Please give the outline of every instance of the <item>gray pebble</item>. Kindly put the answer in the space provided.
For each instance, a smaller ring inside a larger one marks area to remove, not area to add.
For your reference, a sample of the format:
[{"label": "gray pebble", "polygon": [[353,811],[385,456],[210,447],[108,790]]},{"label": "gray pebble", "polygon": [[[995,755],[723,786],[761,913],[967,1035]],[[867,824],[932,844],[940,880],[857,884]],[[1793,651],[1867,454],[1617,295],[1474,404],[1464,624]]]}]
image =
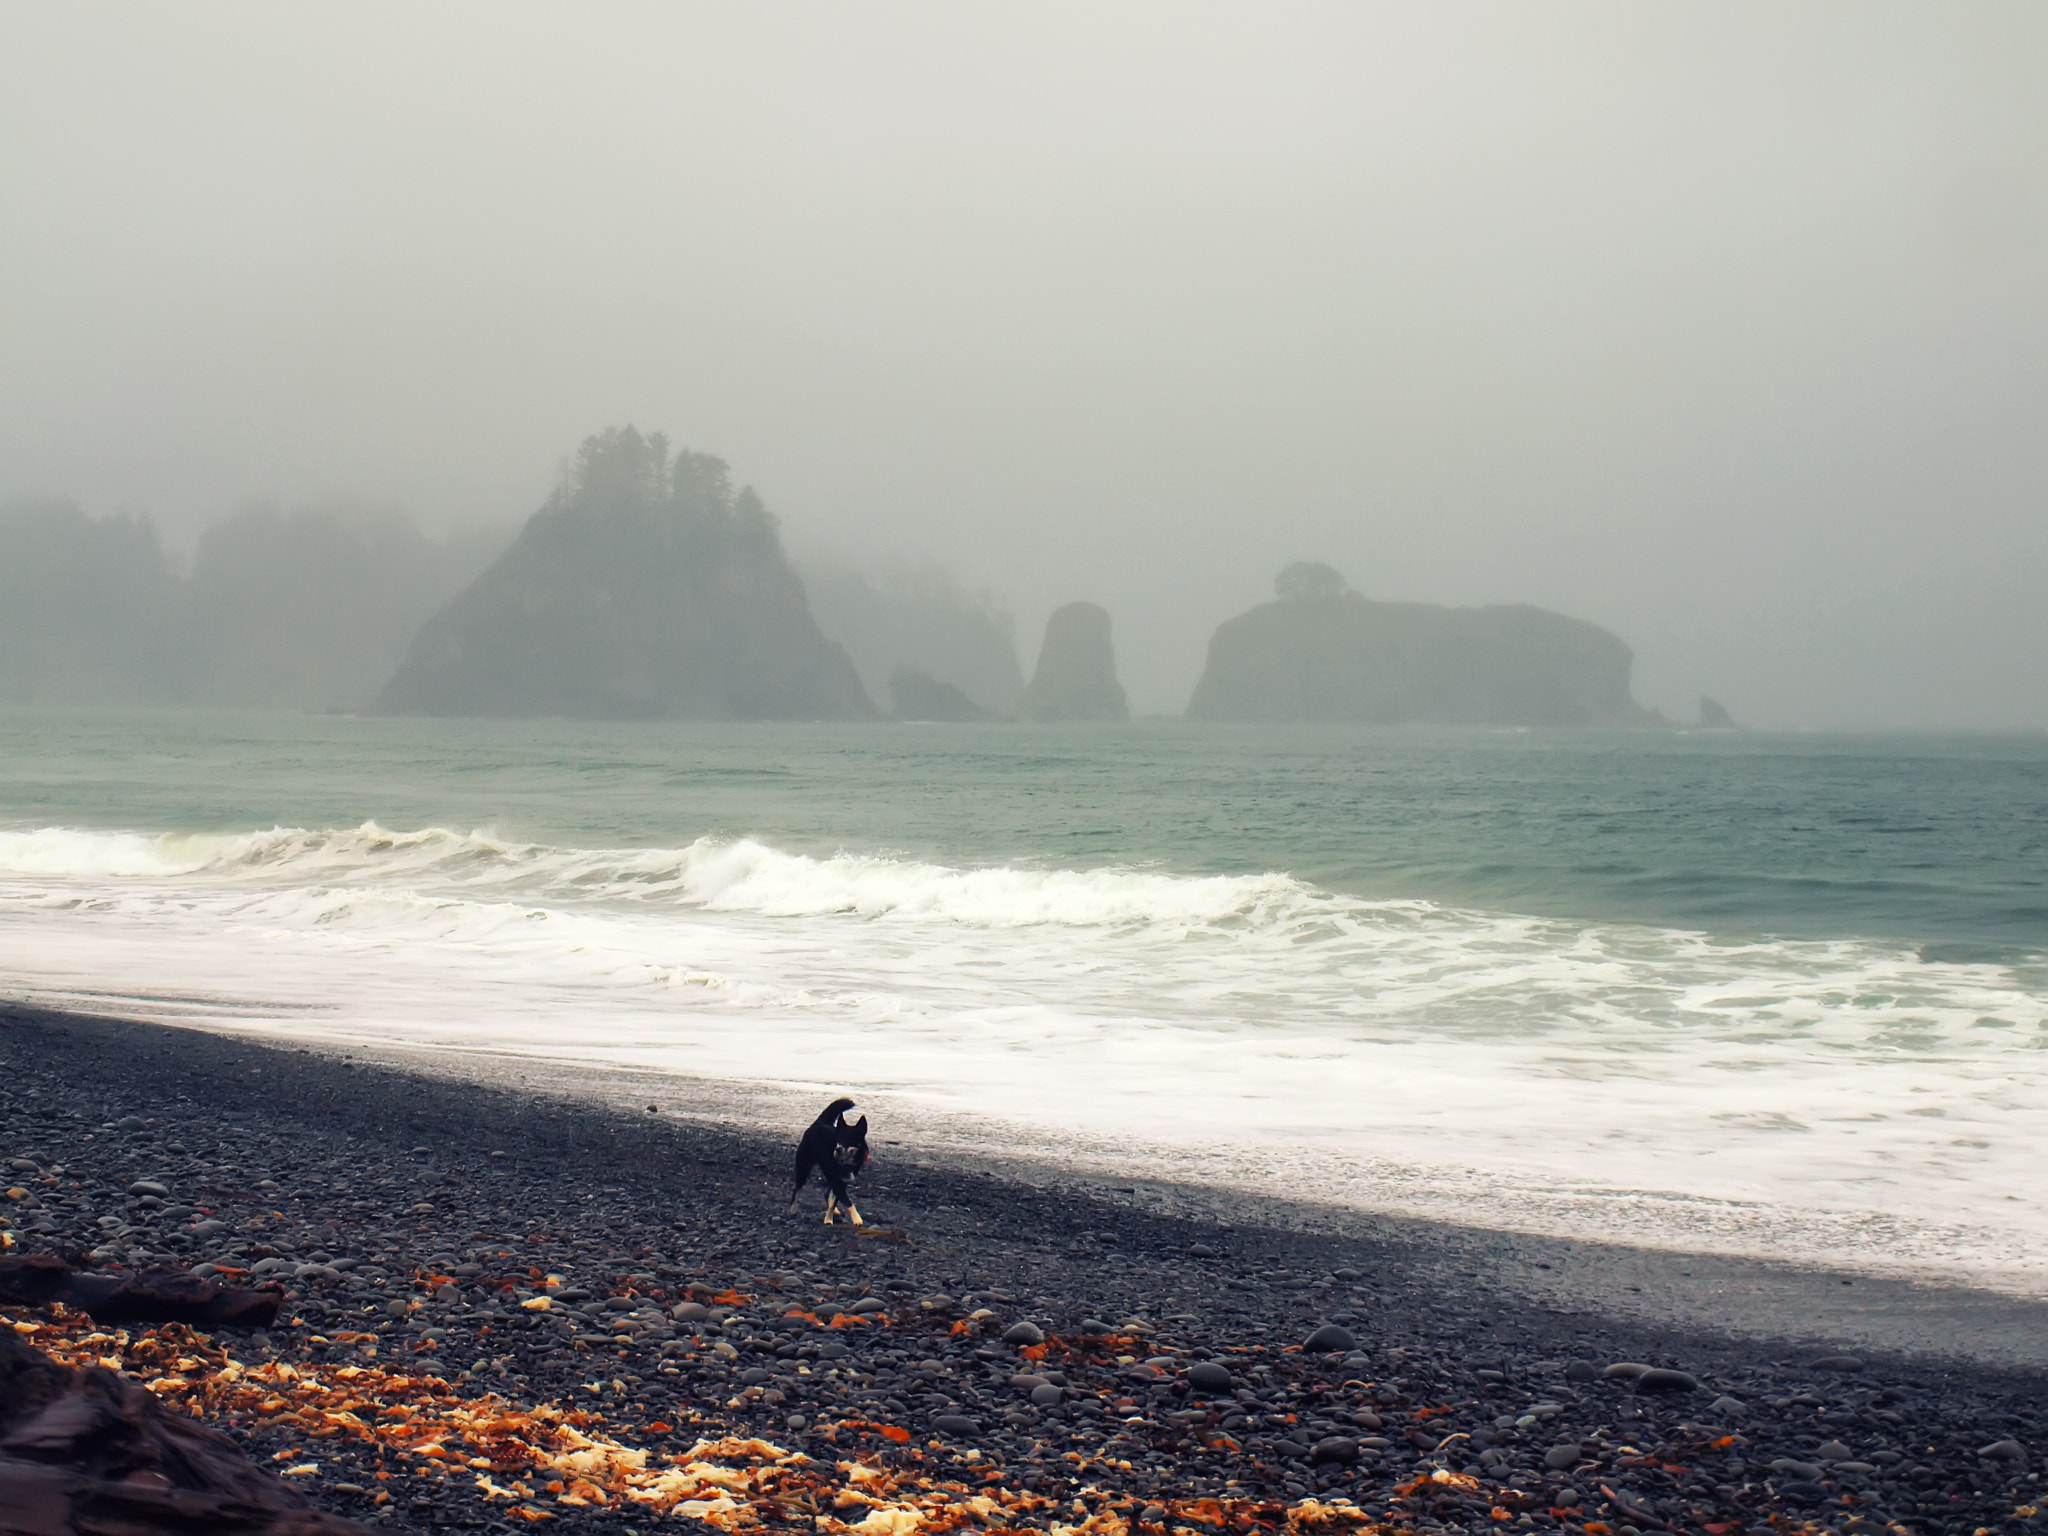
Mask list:
[{"label": "gray pebble", "polygon": [[1582,1446],[1576,1442],[1562,1442],[1546,1452],[1543,1459],[1546,1467],[1556,1470],[1565,1470],[1577,1465],[1582,1457]]},{"label": "gray pebble", "polygon": [[1857,1357],[1845,1355],[1823,1357],[1812,1362],[1812,1369],[1843,1373],[1855,1373],[1864,1370],[1864,1361]]},{"label": "gray pebble", "polygon": [[2013,1462],[2023,1462],[2026,1458],[2025,1448],[2016,1440],[2008,1438],[1985,1446],[1979,1449],[1977,1454],[1980,1458]]},{"label": "gray pebble", "polygon": [[127,1193],[132,1196],[153,1196],[161,1199],[168,1196],[169,1192],[168,1188],[160,1183],[148,1180],[138,1180],[128,1186]]},{"label": "gray pebble", "polygon": [[1747,1411],[1746,1405],[1731,1397],[1725,1395],[1716,1399],[1708,1408],[1711,1413],[1725,1417],[1739,1417],[1745,1415]]},{"label": "gray pebble", "polygon": [[1698,1391],[1699,1382],[1688,1373],[1673,1369],[1654,1368],[1643,1371],[1636,1379],[1636,1387],[1639,1392],[1653,1392],[1672,1393]]},{"label": "gray pebble", "polygon": [[1227,1368],[1215,1361],[1201,1361],[1189,1368],[1185,1377],[1191,1386],[1204,1392],[1220,1392],[1230,1390],[1234,1384],[1234,1378]]},{"label": "gray pebble", "polygon": [[1616,1362],[1608,1366],[1601,1374],[1604,1379],[1615,1380],[1635,1380],[1651,1368],[1636,1362]]},{"label": "gray pebble", "polygon": [[1769,1465],[1772,1472],[1795,1479],[1811,1482],[1818,1482],[1824,1474],[1822,1466],[1781,1457],[1773,1460]]},{"label": "gray pebble", "polygon": [[943,1435],[954,1437],[972,1436],[978,1432],[977,1422],[963,1415],[953,1414],[940,1414],[932,1420],[933,1428]]},{"label": "gray pebble", "polygon": [[1047,1383],[1030,1390],[1029,1399],[1035,1406],[1046,1407],[1057,1405],[1064,1401],[1063,1388]]},{"label": "gray pebble", "polygon": [[1824,1465],[1829,1463],[1847,1460],[1854,1456],[1853,1450],[1847,1445],[1838,1440],[1830,1440],[1817,1448],[1814,1452],[1814,1459]]},{"label": "gray pebble", "polygon": [[1002,1337],[1003,1342],[1013,1345],[1026,1346],[1034,1346],[1044,1342],[1044,1335],[1041,1329],[1029,1321],[1019,1321],[1006,1330]]},{"label": "gray pebble", "polygon": [[1306,1351],[1317,1353],[1348,1353],[1356,1349],[1357,1341],[1350,1331],[1335,1323],[1326,1323],[1311,1333],[1301,1347]]}]

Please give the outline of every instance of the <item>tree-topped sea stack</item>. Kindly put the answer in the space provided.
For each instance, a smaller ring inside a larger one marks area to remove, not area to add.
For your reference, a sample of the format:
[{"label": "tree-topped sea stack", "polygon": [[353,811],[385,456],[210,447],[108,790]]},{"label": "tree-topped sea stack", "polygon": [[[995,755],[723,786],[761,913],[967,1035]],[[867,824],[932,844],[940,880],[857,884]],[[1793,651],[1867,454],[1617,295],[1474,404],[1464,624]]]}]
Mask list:
[{"label": "tree-topped sea stack", "polygon": [[1024,694],[1023,714],[1035,721],[1126,721],[1129,717],[1124,690],[1117,679],[1109,613],[1097,604],[1075,601],[1055,611],[1049,618],[1036,670]]},{"label": "tree-topped sea stack", "polygon": [[444,715],[850,720],[877,716],[846,654],[821,634],[779,542],[775,521],[751,488],[734,492],[723,460],[682,450],[671,457],[665,437],[626,427],[586,439],[564,486],[530,519],[513,547],[427,623],[378,703],[383,712]]},{"label": "tree-topped sea stack", "polygon": [[1526,605],[1457,609],[1422,604],[1368,602],[1327,565],[1298,563],[1279,575],[1277,598],[1223,623],[1212,638],[1206,668],[1187,709],[1190,718],[1258,722],[1328,720],[1379,723],[1421,722],[1526,726],[1651,725],[1658,719],[1630,695],[1632,652],[1621,640],[1598,626]]}]

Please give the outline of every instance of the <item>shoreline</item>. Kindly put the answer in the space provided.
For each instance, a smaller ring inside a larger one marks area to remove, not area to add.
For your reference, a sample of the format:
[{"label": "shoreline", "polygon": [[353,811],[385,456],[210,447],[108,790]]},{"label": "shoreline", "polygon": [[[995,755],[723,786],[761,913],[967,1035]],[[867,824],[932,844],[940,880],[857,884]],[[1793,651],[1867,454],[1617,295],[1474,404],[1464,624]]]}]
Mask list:
[{"label": "shoreline", "polygon": [[[646,1076],[548,1066],[548,1085],[496,1083],[474,1060],[390,1063],[401,1052],[331,1051],[238,1035],[0,1006],[10,1158],[37,1158],[36,1212],[7,1208],[23,1250],[72,1247],[120,1227],[121,1261],[228,1259],[287,1279],[298,1325],[247,1343],[249,1357],[312,1368],[429,1356],[452,1391],[603,1404],[615,1427],[682,1433],[681,1419],[793,1443],[816,1458],[913,1456],[933,1476],[996,1468],[1020,1501],[999,1523],[1045,1524],[1048,1497],[1133,1523],[1176,1498],[1221,1499],[1234,1523],[1260,1502],[1347,1498],[1363,1522],[1421,1531],[1499,1522],[1557,1530],[1750,1527],[1770,1520],[1966,1532],[2036,1518],[2034,1457],[2048,1446],[2048,1312],[2027,1301],[1770,1266],[1489,1233],[1176,1186],[1120,1187],[1048,1166],[991,1168],[887,1146],[859,1196],[870,1219],[901,1234],[865,1241],[783,1214],[789,1137],[721,1123],[702,1094],[677,1111],[678,1083],[645,1098]],[[376,1503],[370,1474],[331,1443],[301,1487],[321,1506],[402,1530],[466,1522],[510,1506],[438,1474],[405,1472],[409,1497]],[[618,1332],[504,1300],[530,1259],[617,1306]],[[1046,1368],[992,1331],[1026,1321],[1042,1330],[1068,1363],[1045,1403],[1011,1384]],[[1690,1371],[1700,1389],[1661,1398],[1584,1374],[1620,1360]],[[128,1182],[160,1179],[171,1203],[214,1212],[204,1224],[137,1209]],[[787,1323],[872,1300],[888,1331]],[[292,1430],[259,1421],[226,1424],[260,1456],[291,1447]],[[1307,1356],[1297,1346],[1325,1323],[1351,1331],[1356,1351]],[[562,1529],[618,1529],[616,1513],[546,1504]],[[751,1298],[722,1318],[690,1314],[689,1287]],[[1202,1362],[1228,1367],[1230,1395],[1210,1397],[1188,1374]],[[1813,1360],[1855,1351],[1858,1371],[1815,1371]],[[1570,1435],[1585,1451],[1577,1466],[1547,1460]],[[377,1450],[387,1489],[402,1462]],[[2016,1440],[2017,1460],[1977,1453]]]},{"label": "shoreline", "polygon": [[[2048,1296],[1801,1260],[1773,1260],[1737,1253],[1681,1249],[1450,1222],[1213,1184],[1100,1171],[1101,1152],[1079,1164],[1063,1161],[1055,1148],[1010,1147],[995,1153],[971,1147],[976,1121],[884,1095],[865,1098],[868,1109],[885,1103],[913,1125],[876,1123],[877,1153],[940,1175],[965,1169],[1031,1188],[1085,1195],[1110,1207],[1225,1227],[1273,1228],[1340,1241],[1392,1244],[1419,1256],[1433,1252],[1450,1278],[1481,1280],[1480,1288],[1564,1312],[1630,1320],[1653,1327],[1703,1328],[1789,1348],[1878,1350],[1896,1355],[2048,1371]],[[633,1066],[599,1066],[514,1053],[307,1038],[223,1025],[139,1022],[141,1027],[172,1028],[497,1091],[583,1104],[601,1113],[635,1115],[656,1099],[664,1116],[764,1142],[771,1166],[823,1096],[768,1083],[730,1081]],[[929,1130],[936,1147],[923,1149],[915,1138]],[[892,1128],[913,1139],[886,1137]]]}]

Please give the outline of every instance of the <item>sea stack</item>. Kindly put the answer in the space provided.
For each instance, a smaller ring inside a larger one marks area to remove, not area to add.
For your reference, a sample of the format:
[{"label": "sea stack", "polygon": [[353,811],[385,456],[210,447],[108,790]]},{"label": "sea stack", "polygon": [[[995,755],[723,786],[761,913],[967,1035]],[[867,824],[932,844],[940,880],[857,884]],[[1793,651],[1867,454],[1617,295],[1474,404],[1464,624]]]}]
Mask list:
[{"label": "sea stack", "polygon": [[426,624],[378,702],[383,713],[516,717],[858,720],[878,717],[846,653],[821,634],[780,543],[774,519],[750,488],[733,492],[725,462],[708,455],[669,451],[665,438],[626,427],[586,439],[567,480],[503,556]]},{"label": "sea stack", "polygon": [[1023,713],[1026,718],[1042,722],[1070,721],[1119,722],[1129,718],[1124,690],[1117,679],[1109,613],[1098,605],[1086,601],[1067,604],[1050,615],[1034,676],[1024,692]]},{"label": "sea stack", "polygon": [[1727,709],[1711,697],[1703,695],[1698,702],[1699,728],[1713,730],[1734,730],[1738,727]]},{"label": "sea stack", "polygon": [[998,721],[1005,718],[978,704],[953,684],[908,666],[898,666],[891,675],[890,688],[897,718],[908,721],[971,723]]},{"label": "sea stack", "polygon": [[1277,598],[1221,624],[1212,639],[1206,668],[1187,709],[1189,718],[1243,722],[1332,721],[1547,726],[1653,726],[1659,717],[1635,702],[1630,691],[1632,652],[1619,638],[1595,625],[1525,605],[1454,609],[1423,604],[1371,602],[1352,589],[1328,565],[1296,563],[1276,581]]}]

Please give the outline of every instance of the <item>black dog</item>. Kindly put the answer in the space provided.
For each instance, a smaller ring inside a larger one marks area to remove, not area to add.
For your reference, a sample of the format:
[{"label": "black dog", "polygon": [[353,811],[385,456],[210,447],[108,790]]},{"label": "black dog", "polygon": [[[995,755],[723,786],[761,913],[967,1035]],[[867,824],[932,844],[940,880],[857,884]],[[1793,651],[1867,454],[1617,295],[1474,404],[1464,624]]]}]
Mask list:
[{"label": "black dog", "polygon": [[803,1134],[796,1153],[790,1215],[798,1210],[798,1195],[814,1170],[822,1175],[830,1190],[824,1216],[825,1224],[833,1224],[837,1210],[842,1204],[856,1227],[865,1225],[849,1191],[849,1182],[864,1169],[869,1159],[866,1116],[849,1123],[843,1117],[856,1104],[852,1099],[840,1098],[827,1107]]}]

